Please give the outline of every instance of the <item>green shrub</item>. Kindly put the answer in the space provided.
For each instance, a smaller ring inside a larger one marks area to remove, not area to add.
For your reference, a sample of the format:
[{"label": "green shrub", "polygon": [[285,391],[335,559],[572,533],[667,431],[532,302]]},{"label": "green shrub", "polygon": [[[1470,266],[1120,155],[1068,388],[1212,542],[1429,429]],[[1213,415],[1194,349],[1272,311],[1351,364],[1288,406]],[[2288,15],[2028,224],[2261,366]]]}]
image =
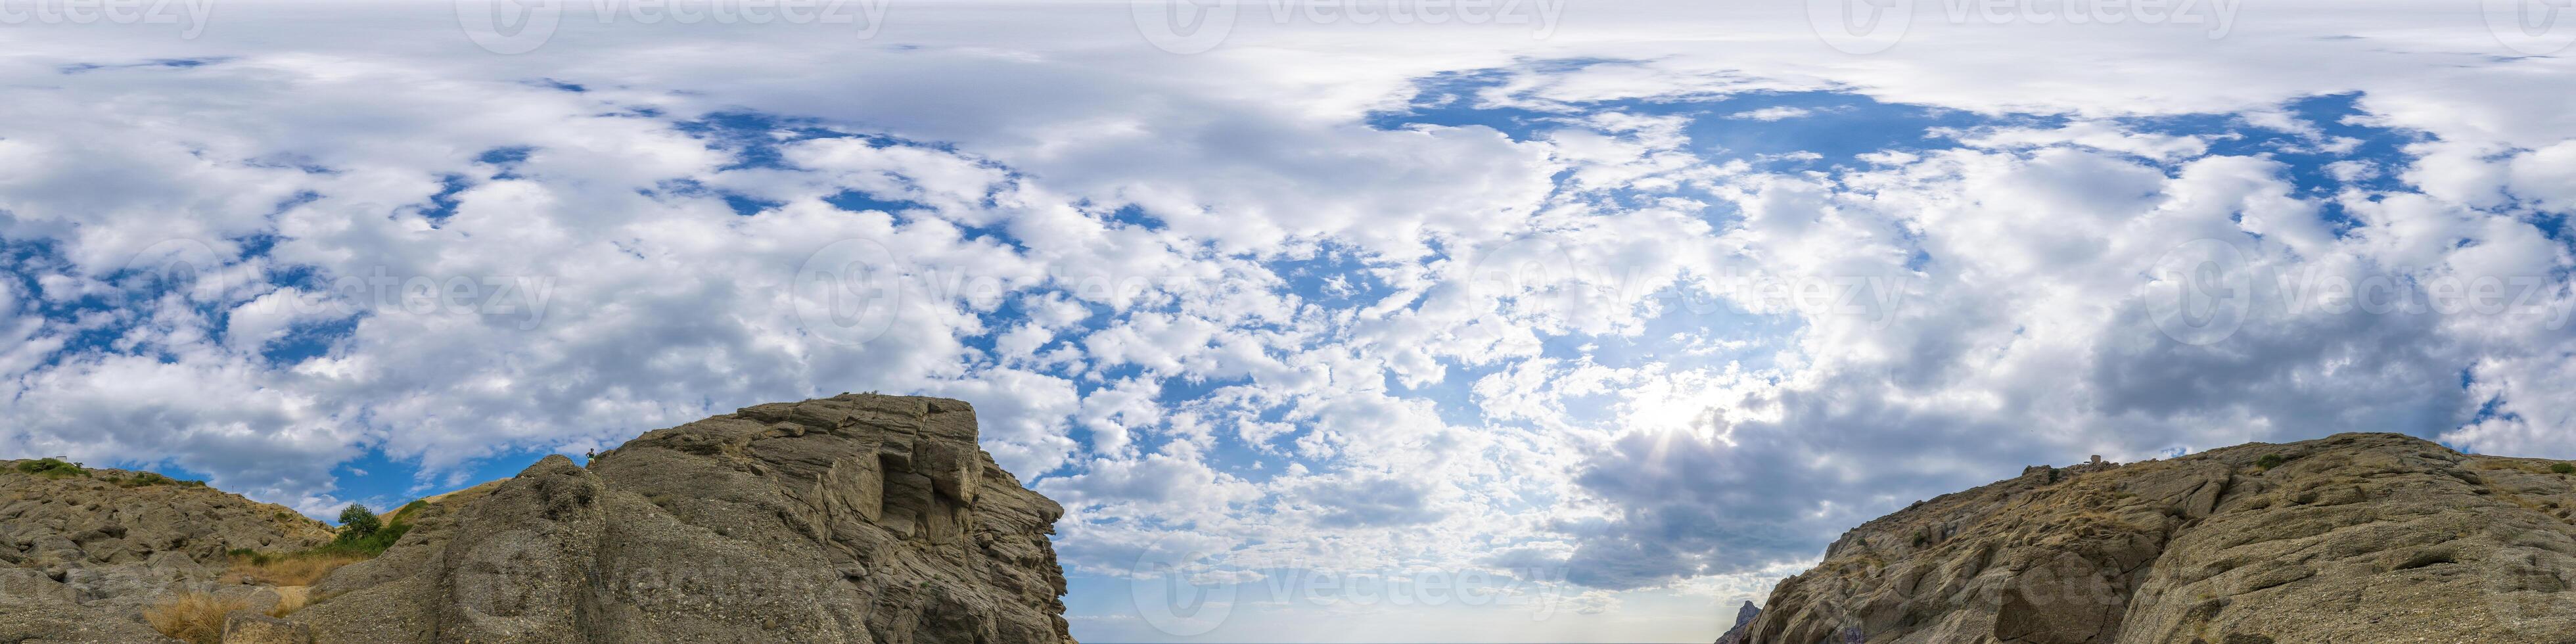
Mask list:
[{"label": "green shrub", "polygon": [[131,478],[122,480],[110,479],[110,481],[124,487],[140,487],[177,484],[177,481],[159,473],[149,472],[140,472]]},{"label": "green shrub", "polygon": [[2563,475],[2576,474],[2576,463],[2570,463],[2562,462],[2553,464],[2549,468],[2551,472]]},{"label": "green shrub", "polygon": [[[347,529],[331,542],[305,550],[282,553],[270,553],[247,549],[235,549],[227,552],[236,572],[249,572],[280,585],[303,585],[319,579],[337,567],[378,557],[401,540],[413,526],[398,519],[362,535]],[[355,515],[345,515],[344,520],[355,519]],[[364,509],[354,504],[353,508]]]},{"label": "green shrub", "polygon": [[56,479],[72,477],[86,477],[90,475],[80,464],[68,462],[53,458],[43,458],[38,460],[19,462],[16,467],[20,472]]},{"label": "green shrub", "polygon": [[[370,513],[361,521],[355,514],[344,512],[343,521],[348,524],[334,540],[323,545],[299,551],[276,553],[261,552],[250,549],[237,549],[227,552],[228,556],[239,566],[264,567],[277,562],[327,561],[341,564],[373,558],[380,555],[403,538],[413,526],[407,522],[398,519],[362,533],[352,528],[360,522],[374,520],[376,516]],[[363,510],[363,506],[353,504],[353,508]]]},{"label": "green shrub", "polygon": [[306,552],[311,555],[375,557],[397,543],[412,527],[405,515],[419,504],[415,502],[397,510],[388,521],[381,519],[362,505],[353,503],[343,511],[340,517],[344,528],[332,542]]},{"label": "green shrub", "polygon": [[2286,462],[2285,458],[2277,454],[2268,454],[2261,457],[2257,460],[2256,465],[2262,469],[2267,471],[2275,468]]},{"label": "green shrub", "polygon": [[352,503],[342,511],[339,517],[342,524],[342,530],[337,540],[342,541],[365,538],[374,534],[384,526],[379,518],[362,504]]},{"label": "green shrub", "polygon": [[363,536],[351,537],[352,533],[344,532],[332,542],[312,549],[306,552],[313,555],[350,555],[370,558],[379,555],[400,541],[412,526],[406,523],[396,523]]}]

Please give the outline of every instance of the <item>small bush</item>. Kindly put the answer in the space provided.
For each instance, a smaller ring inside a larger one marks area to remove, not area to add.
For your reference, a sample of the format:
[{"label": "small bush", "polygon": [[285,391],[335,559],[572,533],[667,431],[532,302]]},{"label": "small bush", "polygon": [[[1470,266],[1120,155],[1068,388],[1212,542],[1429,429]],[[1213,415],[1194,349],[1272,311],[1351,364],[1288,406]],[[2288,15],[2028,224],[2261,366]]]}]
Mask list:
[{"label": "small bush", "polygon": [[144,610],[144,618],[157,630],[167,636],[194,644],[220,644],[228,613],[248,607],[245,600],[220,598],[212,594],[186,591]]},{"label": "small bush", "polygon": [[2268,454],[2261,457],[2257,460],[2256,465],[2260,468],[2267,471],[2275,468],[2285,463],[2286,459],[2280,455],[2276,454]]},{"label": "small bush", "polygon": [[177,481],[159,473],[151,472],[140,472],[131,478],[122,480],[110,479],[110,481],[124,487],[142,487],[162,485],[174,485]]},{"label": "small bush", "polygon": [[384,526],[379,518],[362,504],[351,503],[339,516],[343,528],[337,540],[345,541],[366,538],[374,534]]},{"label": "small bush", "polygon": [[2576,463],[2570,463],[2563,462],[2552,464],[2549,468],[2551,472],[2558,474],[2565,475],[2576,474]]},{"label": "small bush", "polygon": [[18,463],[16,467],[20,472],[56,479],[72,477],[86,477],[90,475],[80,464],[68,462],[53,458],[43,458],[37,460]]},{"label": "small bush", "polygon": [[378,519],[361,505],[353,504],[343,513],[344,528],[334,540],[323,545],[292,553],[269,553],[246,549],[228,551],[232,564],[229,573],[241,575],[258,583],[280,586],[303,586],[313,584],[340,567],[373,559],[400,541],[413,526],[398,515],[390,522],[377,527],[372,526]]},{"label": "small bush", "polygon": [[406,523],[397,523],[361,537],[352,537],[350,532],[344,532],[332,542],[308,551],[317,554],[354,556],[362,558],[370,558],[379,555],[400,541],[412,526]]}]

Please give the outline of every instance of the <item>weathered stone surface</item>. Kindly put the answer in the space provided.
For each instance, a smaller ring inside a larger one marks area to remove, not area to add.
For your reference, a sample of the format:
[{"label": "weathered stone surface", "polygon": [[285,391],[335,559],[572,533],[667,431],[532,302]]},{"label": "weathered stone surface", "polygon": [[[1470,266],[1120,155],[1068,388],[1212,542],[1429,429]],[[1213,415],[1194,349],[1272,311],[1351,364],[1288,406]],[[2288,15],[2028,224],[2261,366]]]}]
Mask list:
[{"label": "weathered stone surface", "polygon": [[0,461],[0,642],[169,642],[143,622],[141,611],[175,591],[217,589],[231,550],[296,551],[326,542],[334,535],[327,526],[284,507],[256,502],[204,486],[167,482],[156,474],[105,468],[89,469],[86,476],[48,477],[19,472],[17,461]]},{"label": "weathered stone surface", "polygon": [[289,618],[313,626],[320,642],[880,642],[888,644],[1069,643],[1061,573],[1047,538],[1062,508],[1024,487],[976,447],[973,409],[962,401],[846,394],[832,399],[766,405],[646,434],[581,466],[552,456],[512,479],[429,505],[400,544],[375,561],[342,568],[314,588],[320,600]]},{"label": "weathered stone surface", "polygon": [[1752,625],[1748,642],[1774,644],[1856,641],[1913,644],[1997,642],[2024,643],[2197,644],[2408,641],[2576,644],[2576,477],[2549,472],[2549,461],[2462,455],[2437,444],[2394,434],[2348,434],[2315,441],[2279,445],[2251,444],[2162,461],[2031,469],[2015,479],[1940,497],[1863,525],[1832,544],[1818,568],[1781,582]]},{"label": "weathered stone surface", "polygon": [[138,618],[66,601],[12,597],[0,604],[0,642],[35,644],[177,644],[178,640],[165,638]]},{"label": "weathered stone surface", "polygon": [[293,550],[326,542],[334,535],[329,527],[282,506],[254,502],[239,496],[199,485],[165,484],[125,486],[149,473],[103,468],[90,469],[87,476],[52,478],[22,473],[16,467],[24,461],[0,461],[0,564],[39,570],[59,578],[72,569],[96,569],[133,564],[172,566],[180,559],[198,563],[222,563],[231,549]]},{"label": "weathered stone surface", "polygon": [[310,627],[250,611],[236,611],[227,616],[221,644],[314,644]]}]

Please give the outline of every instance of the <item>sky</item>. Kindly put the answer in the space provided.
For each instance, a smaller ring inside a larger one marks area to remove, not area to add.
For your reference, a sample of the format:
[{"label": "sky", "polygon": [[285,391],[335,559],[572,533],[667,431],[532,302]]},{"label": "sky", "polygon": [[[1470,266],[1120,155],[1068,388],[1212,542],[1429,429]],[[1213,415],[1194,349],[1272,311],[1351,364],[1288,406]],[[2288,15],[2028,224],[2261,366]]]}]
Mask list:
[{"label": "sky", "polygon": [[2545,3],[2067,0],[1067,2],[652,0],[385,2],[0,0],[0,264],[0,458],[49,456],[181,475],[323,517],[354,501],[384,508],[746,405],[864,391],[958,397],[977,406],[984,447],[1023,482],[1066,506],[1056,537],[1075,637],[1087,642],[1705,642],[1848,527],[1928,497],[2009,477],[2031,464],[2139,460],[2352,431],[2406,432],[2471,452],[2576,459],[2575,260],[2576,8]]}]

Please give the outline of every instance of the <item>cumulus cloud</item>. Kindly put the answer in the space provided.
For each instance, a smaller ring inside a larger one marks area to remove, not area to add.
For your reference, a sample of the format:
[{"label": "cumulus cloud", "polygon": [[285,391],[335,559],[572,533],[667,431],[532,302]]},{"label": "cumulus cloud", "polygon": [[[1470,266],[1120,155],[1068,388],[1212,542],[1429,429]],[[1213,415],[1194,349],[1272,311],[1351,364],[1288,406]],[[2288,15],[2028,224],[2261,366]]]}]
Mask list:
[{"label": "cumulus cloud", "polygon": [[[1068,509],[1058,545],[1079,580],[1137,577],[1137,561],[1185,552],[1193,578],[1248,580],[1279,570],[1486,570],[1561,591],[1573,610],[1683,610],[1756,592],[1852,524],[1921,498],[2094,453],[2121,459],[2354,430],[2405,431],[2484,451],[2576,456],[2568,403],[2567,163],[2576,121],[2545,98],[2564,58],[2483,56],[2480,34],[2331,21],[2247,19],[2224,45],[2171,29],[1956,29],[1925,23],[1886,56],[1826,56],[1796,11],[1603,6],[1545,41],[1466,25],[1435,38],[1247,24],[1219,51],[1177,57],[1136,42],[1125,10],[924,8],[869,42],[816,24],[740,30],[570,21],[548,46],[523,57],[484,56],[383,16],[453,25],[450,6],[286,7],[226,6],[262,26],[188,41],[34,28],[0,70],[15,89],[0,131],[1,452],[189,469],[254,497],[321,512],[362,493],[351,462],[382,457],[416,470],[395,491],[438,491],[489,459],[608,446],[633,434],[760,402],[872,389],[975,401],[988,451]],[[2023,65],[2033,53],[2069,50],[2123,65]],[[1709,23],[1800,38],[1705,38]],[[1152,635],[1094,613],[1082,623]],[[1705,633],[1634,630],[1636,641]]]}]

